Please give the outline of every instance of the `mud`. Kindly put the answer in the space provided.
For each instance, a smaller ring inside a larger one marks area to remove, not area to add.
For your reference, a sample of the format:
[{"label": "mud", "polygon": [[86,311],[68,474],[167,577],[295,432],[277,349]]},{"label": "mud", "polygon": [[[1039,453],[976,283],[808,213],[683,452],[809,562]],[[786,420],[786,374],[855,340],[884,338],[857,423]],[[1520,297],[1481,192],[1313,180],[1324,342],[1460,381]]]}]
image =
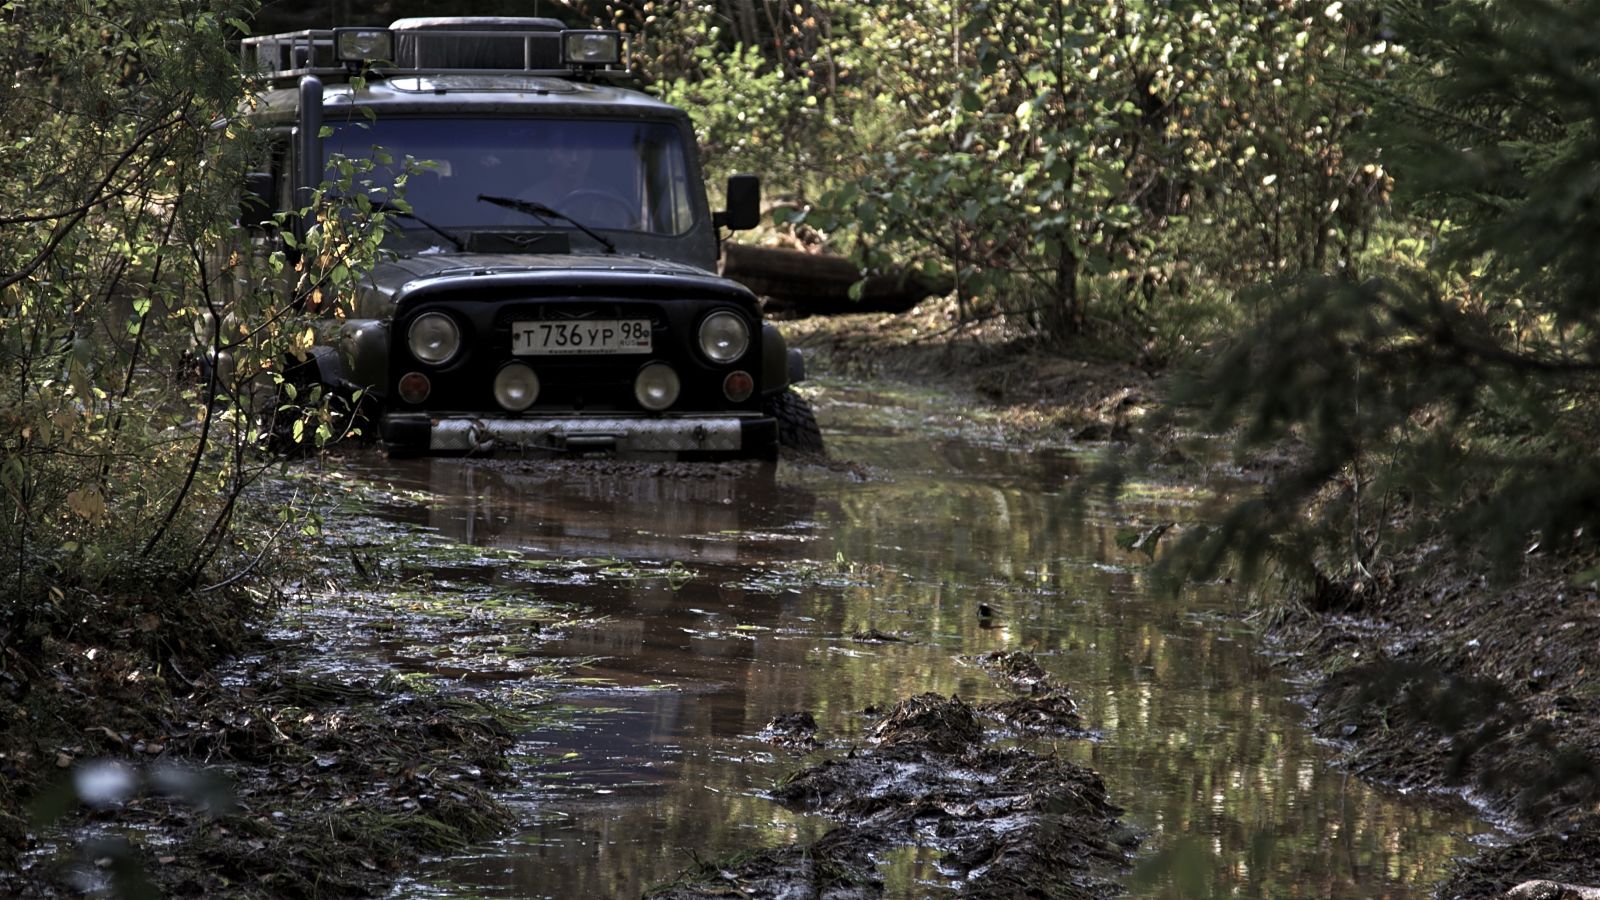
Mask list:
[{"label": "mud", "polygon": [[[146,610],[136,630],[99,626],[76,629],[71,642],[52,642],[31,660],[28,688],[0,701],[0,817],[8,859],[0,859],[0,896],[42,897],[116,894],[120,896],[339,897],[376,895],[424,854],[448,853],[501,831],[513,818],[498,796],[508,782],[513,713],[503,705],[443,693],[426,678],[410,678],[386,667],[356,671],[325,650],[364,631],[388,634],[398,645],[431,647],[441,635],[462,652],[490,652],[465,640],[501,623],[540,630],[526,615],[559,620],[559,612],[485,596],[467,613],[459,592],[405,554],[411,534],[403,529],[381,532],[361,515],[368,497],[331,519],[320,537],[281,542],[275,549],[272,577],[252,578],[249,596],[179,592],[160,602],[136,598],[119,601]],[[440,540],[429,538],[438,566],[464,566]],[[243,626],[270,613],[272,626],[248,633]],[[128,618],[100,615],[86,621],[109,624]]]},{"label": "mud", "polygon": [[929,300],[908,314],[819,317],[784,323],[791,345],[805,349],[811,369],[861,379],[894,378],[926,386],[939,385],[972,397],[974,414],[981,410],[1018,440],[1122,441],[1134,434],[1141,420],[1159,401],[1159,381],[1148,369],[1110,360],[1071,358],[1039,346],[1036,340],[997,319],[959,323],[953,301]]},{"label": "mud", "polygon": [[[1581,900],[1600,896],[1596,874],[1597,863],[1600,859],[1600,816],[1589,813],[1566,821],[1560,827],[1545,829],[1539,834],[1521,839],[1506,847],[1493,848],[1473,859],[1463,862],[1455,873],[1438,888],[1438,896],[1452,898],[1515,896],[1543,900]],[[1521,888],[1531,880],[1557,885],[1556,889]]]},{"label": "mud", "polygon": [[[113,635],[83,636],[58,655],[73,662],[56,677],[86,709],[67,713],[69,727],[8,745],[0,766],[0,787],[11,788],[91,758],[123,759],[146,786],[107,808],[72,807],[61,823],[72,833],[133,835],[134,853],[166,893],[355,895],[377,889],[410,860],[494,826],[500,813],[487,790],[500,783],[503,728],[497,712],[415,690],[419,685],[316,676],[285,680],[282,666],[264,666],[224,684],[201,677],[202,663],[179,657],[184,675],[106,654]],[[1298,614],[1278,631],[1299,670],[1316,680],[1322,734],[1345,745],[1365,777],[1418,790],[1464,788],[1545,831],[1465,865],[1443,896],[1487,896],[1535,876],[1591,884],[1594,824],[1582,815],[1581,778],[1542,808],[1519,806],[1520,789],[1495,786],[1494,770],[1546,772],[1595,720],[1593,680],[1580,662],[1597,640],[1593,591],[1572,590],[1569,573],[1552,571],[1544,582],[1496,595],[1464,575],[1453,583],[1478,600],[1455,598],[1449,582],[1399,582],[1327,593],[1321,610]],[[834,760],[783,783],[792,807],[819,812],[839,824],[820,839],[706,863],[656,896],[881,896],[880,854],[911,846],[937,853],[950,890],[972,896],[1098,896],[1111,893],[1133,843],[1096,776],[1053,756],[1054,739],[1085,737],[1073,696],[1024,656],[989,654],[965,659],[1014,692],[1008,700],[962,707],[940,697],[913,698],[874,722],[878,740],[854,752],[834,744]],[[833,355],[830,369],[935,381],[974,399],[958,414],[1009,445],[1124,437],[1155,394],[1153,379],[1135,368],[1046,357],[1003,334],[948,330],[949,322],[872,323],[839,340],[820,330],[800,340]],[[458,574],[433,565],[469,567],[429,542],[380,549],[351,534],[337,548],[351,565],[328,578],[366,590],[395,581],[414,582],[417,609],[386,642],[406,672],[453,674],[448,662],[429,656],[445,636],[471,639],[472,669],[532,678],[525,647],[486,645],[492,628],[436,597]],[[53,856],[48,836],[15,817],[3,831],[31,868],[25,876],[0,866],[0,894],[15,892],[24,877],[50,891],[79,891],[117,870],[115,856]],[[1408,723],[1399,696],[1421,697],[1451,684],[1509,684],[1474,734],[1491,742],[1446,743],[1450,732],[1423,715]],[[864,654],[925,649],[931,640],[899,618],[855,619],[827,624],[827,635]],[[208,809],[203,798],[162,792],[159,763],[183,757],[230,772],[237,808]],[[531,482],[616,474],[617,463],[488,462]],[[782,760],[822,747],[801,719],[778,717],[759,736],[787,750],[762,754]],[[668,482],[747,477],[748,468],[640,464],[626,473]],[[1449,663],[1443,676],[1414,675],[1411,686],[1391,689],[1367,663],[1392,657],[1406,663]],[[881,577],[879,569],[823,554],[820,571],[865,587]],[[378,608],[346,623],[352,634],[374,635],[394,617]],[[796,586],[774,575],[739,582],[742,590],[778,593]],[[771,711],[815,700],[786,695],[736,732],[745,741]],[[540,608],[520,615],[541,640],[560,618]],[[470,595],[476,607],[522,610],[527,598]],[[580,560],[572,571],[600,580],[612,565]],[[892,622],[907,631],[851,630],[860,621]],[[0,698],[9,702],[20,689],[0,672]],[[965,603],[959,616],[969,627],[989,629]],[[614,578],[654,573],[671,583],[676,570],[639,569]],[[1023,622],[1013,611],[988,636]],[[582,547],[618,539],[584,532]],[[1403,843],[1382,861],[1416,852]],[[274,882],[267,861],[290,875]]]},{"label": "mud", "polygon": [[[916,845],[939,853],[939,870],[957,896],[973,898],[1086,898],[1118,895],[1115,875],[1128,866],[1136,837],[1118,821],[1121,810],[1108,799],[1105,786],[1096,773],[1052,755],[1008,743],[1001,732],[985,729],[982,722],[1004,704],[972,706],[959,699],[925,694],[906,699],[881,716],[869,732],[870,747],[853,750],[793,774],[771,792],[778,802],[839,821],[839,826],[814,843],[755,852],[718,864],[705,864],[647,895],[655,900],[733,896],[833,898],[851,900],[884,896],[872,859],[899,846]],[[1023,654],[1004,654],[1013,666],[1038,668]]]},{"label": "mud", "polygon": [[1313,679],[1311,697],[1318,734],[1343,743],[1349,768],[1365,777],[1411,790],[1462,792],[1524,833],[1509,844],[1462,863],[1439,891],[1445,897],[1497,897],[1521,882],[1536,878],[1590,885],[1600,883],[1600,819],[1592,812],[1600,798],[1600,671],[1595,668],[1594,648],[1600,645],[1600,596],[1593,581],[1573,577],[1593,565],[1530,556],[1524,575],[1511,585],[1495,585],[1466,566],[1431,566],[1416,554],[1395,560],[1368,579],[1324,582],[1273,629],[1272,636],[1290,664]]},{"label": "mud", "polygon": [[[1406,791],[1465,797],[1515,832],[1509,846],[1487,849],[1462,862],[1437,891],[1441,897],[1496,897],[1533,878],[1574,885],[1600,885],[1600,816],[1593,812],[1600,797],[1600,669],[1594,665],[1594,648],[1600,645],[1600,601],[1594,576],[1597,560],[1549,559],[1531,549],[1524,574],[1508,587],[1488,584],[1471,560],[1441,567],[1434,551],[1421,545],[1404,550],[1368,578],[1326,583],[1287,612],[1276,598],[1263,603],[1268,641],[1304,684],[1318,735],[1340,746],[1349,770],[1372,782]],[[828,361],[833,370],[903,378],[972,395],[1014,440],[1058,436],[1077,440],[1120,439],[1138,430],[1140,416],[1160,392],[1156,380],[1135,367],[1054,358],[991,326],[958,326],[945,308],[927,305],[912,317],[860,316],[847,323],[819,319],[799,324],[796,342]],[[1283,460],[1261,459],[1252,468],[1262,479],[1285,467]],[[1192,454],[1174,452],[1164,462],[1193,462]]]},{"label": "mud", "polygon": [[74,778],[57,780],[33,801],[39,822],[30,835],[30,848],[14,876],[0,877],[0,888],[18,896],[77,894],[111,883],[124,895],[142,883],[156,896],[364,896],[376,892],[418,854],[454,850],[503,827],[510,818],[490,792],[506,773],[507,730],[488,707],[396,691],[386,686],[284,675],[281,671],[252,671],[228,686],[207,678],[147,709],[152,719],[142,727],[110,718],[86,741],[57,748],[50,761]]},{"label": "mud", "polygon": [[772,718],[758,736],[763,740],[774,745],[804,751],[815,749],[821,746],[816,737],[818,726],[814,717],[809,712],[798,712],[778,715]]},{"label": "mud", "polygon": [[996,651],[965,660],[982,668],[996,681],[1022,695],[1008,700],[983,705],[980,709],[982,714],[1018,732],[1062,735],[1081,731],[1082,723],[1077,707],[1066,687],[1048,675],[1031,655],[1018,651]]},{"label": "mud", "polygon": [[780,898],[787,900],[874,900],[884,895],[882,880],[878,877],[870,852],[881,843],[853,828],[838,828],[806,846],[790,846],[745,854],[723,861],[702,861],[675,882],[652,889],[645,896],[651,900],[703,900],[709,898]]}]

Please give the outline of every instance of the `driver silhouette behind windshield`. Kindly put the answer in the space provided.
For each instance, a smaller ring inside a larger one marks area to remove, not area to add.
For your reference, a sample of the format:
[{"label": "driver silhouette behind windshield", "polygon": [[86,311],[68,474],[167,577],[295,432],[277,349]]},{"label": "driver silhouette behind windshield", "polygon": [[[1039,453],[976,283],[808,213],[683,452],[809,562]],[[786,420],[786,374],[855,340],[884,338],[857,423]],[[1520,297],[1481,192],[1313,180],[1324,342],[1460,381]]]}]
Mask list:
[{"label": "driver silhouette behind windshield", "polygon": [[519,198],[555,206],[571,192],[588,186],[587,181],[593,158],[593,149],[585,145],[573,129],[558,127],[545,132],[541,141],[528,147],[524,157],[526,168],[521,174],[527,181],[517,193]]},{"label": "driver silhouette behind windshield", "polygon": [[639,223],[638,212],[627,198],[629,182],[615,166],[605,164],[616,153],[615,148],[594,145],[589,139],[591,130],[579,125],[562,124],[545,131],[537,144],[529,147],[526,156],[526,183],[516,192],[519,198],[548,205],[595,228],[637,228]]}]

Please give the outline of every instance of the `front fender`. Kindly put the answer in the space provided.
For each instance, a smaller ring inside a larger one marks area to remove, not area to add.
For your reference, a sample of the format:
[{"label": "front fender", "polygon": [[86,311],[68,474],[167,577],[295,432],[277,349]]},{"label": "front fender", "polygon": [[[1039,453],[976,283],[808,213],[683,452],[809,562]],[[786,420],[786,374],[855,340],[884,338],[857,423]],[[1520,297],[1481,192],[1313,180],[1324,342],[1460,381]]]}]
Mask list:
[{"label": "front fender", "polygon": [[[373,392],[381,396],[385,393],[388,374],[389,327],[386,322],[373,319],[351,319],[341,323],[337,339],[338,354],[328,354],[336,359],[342,370],[339,374],[344,382],[343,387]],[[339,385],[325,378],[325,383]]]},{"label": "front fender", "polygon": [[788,348],[784,337],[775,325],[763,322],[762,331],[763,371],[762,376],[762,393],[768,395],[777,393],[806,378],[803,358],[799,350]]}]

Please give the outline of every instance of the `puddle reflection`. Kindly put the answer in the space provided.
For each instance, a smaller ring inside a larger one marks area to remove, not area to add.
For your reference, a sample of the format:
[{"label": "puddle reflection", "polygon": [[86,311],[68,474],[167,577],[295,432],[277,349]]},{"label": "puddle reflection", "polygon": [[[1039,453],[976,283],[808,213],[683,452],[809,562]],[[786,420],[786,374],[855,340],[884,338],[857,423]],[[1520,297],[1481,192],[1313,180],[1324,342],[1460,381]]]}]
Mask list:
[{"label": "puddle reflection", "polygon": [[[1287,689],[1234,620],[1236,599],[1215,587],[1167,600],[1149,591],[1140,556],[1117,548],[1116,529],[1128,521],[1189,523],[1199,515],[1196,494],[1180,485],[1149,485],[1117,514],[1074,520],[1062,494],[1084,462],[1067,450],[1016,452],[963,440],[941,424],[960,418],[915,398],[887,398],[835,385],[816,403],[835,456],[859,463],[857,470],[752,466],[708,472],[576,465],[544,468],[459,461],[361,462],[361,476],[427,493],[431,501],[393,508],[394,517],[478,546],[505,548],[535,561],[600,557],[650,569],[681,565],[684,577],[550,579],[542,594],[582,609],[596,621],[531,647],[541,657],[595,660],[553,696],[562,713],[522,737],[530,827],[515,837],[433,865],[396,890],[403,896],[632,897],[703,859],[820,836],[828,822],[785,812],[761,792],[809,758],[753,737],[776,714],[804,710],[815,715],[827,754],[862,739],[863,709],[926,691],[986,700],[1000,695],[985,675],[956,657],[999,649],[1027,649],[1073,693],[1097,741],[1061,741],[1054,749],[1099,771],[1134,826],[1148,835],[1132,889],[1137,896],[1421,897],[1480,825],[1470,817],[1368,789],[1328,765],[1329,751],[1309,738]],[[891,897],[938,896],[948,885],[930,854],[909,849],[882,862]],[[853,639],[874,630],[906,639],[882,644]]]},{"label": "puddle reflection", "polygon": [[440,459],[385,462],[364,459],[365,474],[432,496],[428,504],[395,507],[389,512],[396,520],[424,526],[465,544],[516,549],[529,554],[561,558],[597,557],[627,559],[740,561],[765,558],[762,542],[728,538],[789,529],[810,529],[815,499],[807,490],[779,486],[774,465],[680,466],[532,463]]}]

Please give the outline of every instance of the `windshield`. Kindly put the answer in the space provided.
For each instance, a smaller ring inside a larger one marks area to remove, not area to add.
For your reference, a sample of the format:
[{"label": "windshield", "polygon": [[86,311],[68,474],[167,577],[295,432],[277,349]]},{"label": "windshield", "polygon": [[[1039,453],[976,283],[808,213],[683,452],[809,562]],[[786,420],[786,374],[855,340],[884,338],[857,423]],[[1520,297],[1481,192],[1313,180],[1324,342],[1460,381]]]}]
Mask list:
[{"label": "windshield", "polygon": [[532,119],[403,119],[337,124],[325,142],[326,154],[376,161],[373,171],[358,176],[375,199],[393,199],[392,186],[401,174],[411,170],[404,183],[404,197],[418,216],[439,227],[458,230],[542,227],[567,228],[571,225],[553,216],[545,220],[478,200],[480,194],[509,197],[547,205],[591,228],[680,236],[692,229],[694,218],[681,132],[669,122]]}]

